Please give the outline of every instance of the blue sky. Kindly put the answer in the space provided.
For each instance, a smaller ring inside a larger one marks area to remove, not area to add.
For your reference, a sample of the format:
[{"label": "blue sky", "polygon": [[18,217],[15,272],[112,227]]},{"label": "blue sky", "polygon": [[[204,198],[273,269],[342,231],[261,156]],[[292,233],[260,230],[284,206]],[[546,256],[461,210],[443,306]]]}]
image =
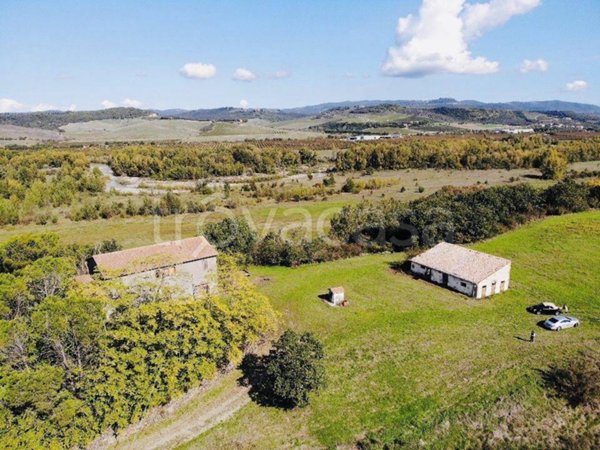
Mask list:
[{"label": "blue sky", "polygon": [[600,0],[247,0],[99,1],[77,0],[0,0],[0,112],[55,108],[97,109],[113,105],[131,105],[152,108],[206,108],[222,106],[289,107],[333,101],[369,99],[426,99],[446,97],[492,101],[559,99],[600,104]]}]

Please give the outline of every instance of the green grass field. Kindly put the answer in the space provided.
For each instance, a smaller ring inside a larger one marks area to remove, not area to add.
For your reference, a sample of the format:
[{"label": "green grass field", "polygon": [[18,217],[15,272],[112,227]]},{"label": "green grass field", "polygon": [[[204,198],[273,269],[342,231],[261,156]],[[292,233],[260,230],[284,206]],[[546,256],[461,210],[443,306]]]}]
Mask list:
[{"label": "green grass field", "polygon": [[[314,332],[324,342],[327,353],[328,387],[313,397],[311,406],[290,412],[248,404],[233,417],[187,444],[183,448],[247,448],[334,447],[338,445],[351,445],[371,431],[386,437],[398,437],[410,448],[462,448],[499,447],[552,448],[561,435],[577,435],[590,426],[579,412],[542,389],[540,372],[552,362],[563,360],[584,348],[598,348],[600,337],[600,211],[549,218],[479,244],[475,248],[513,259],[511,291],[484,301],[473,300],[390,269],[390,264],[403,259],[403,254],[374,255],[298,268],[255,268],[252,274],[283,316],[287,327]],[[526,313],[526,306],[544,300],[568,304],[572,314],[582,320],[582,327],[554,334],[536,327],[539,317]],[[318,298],[329,286],[344,285],[351,306],[332,309]],[[539,336],[534,345],[524,340],[534,328]]]}]

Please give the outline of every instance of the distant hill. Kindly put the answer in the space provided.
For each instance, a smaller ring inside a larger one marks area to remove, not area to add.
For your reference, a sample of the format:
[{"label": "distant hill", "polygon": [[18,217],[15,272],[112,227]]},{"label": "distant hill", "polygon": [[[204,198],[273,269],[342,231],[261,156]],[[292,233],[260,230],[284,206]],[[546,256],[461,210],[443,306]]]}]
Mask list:
[{"label": "distant hill", "polygon": [[0,125],[12,125],[31,128],[38,128],[52,130],[57,129],[70,123],[87,122],[98,120],[113,119],[126,119],[144,117],[151,115],[153,111],[142,110],[134,108],[129,108],[119,107],[100,110],[90,111],[52,111],[21,113],[4,113],[0,114]]},{"label": "distant hill", "polygon": [[[181,109],[155,110],[144,110],[133,108],[113,108],[94,111],[78,111],[66,112],[54,111],[23,113],[0,113],[0,125],[6,125],[53,130],[72,123],[111,119],[129,119],[153,116],[164,120],[177,119],[200,121],[231,122],[259,119],[269,122],[275,122],[337,114],[380,114],[389,111],[411,116],[413,121],[426,122],[436,121],[453,123],[462,122],[473,122],[483,124],[533,125],[541,119],[555,118],[560,121],[575,121],[587,129],[591,124],[595,130],[600,126],[600,107],[595,105],[567,102],[557,100],[532,102],[485,103],[474,100],[461,101],[451,98],[441,98],[433,100],[371,100],[338,102],[283,109],[221,107],[223,108],[189,110]],[[403,127],[405,123],[397,121],[393,124],[383,122],[377,118],[368,128]],[[333,127],[320,127],[324,131],[330,132],[341,127],[336,123]],[[344,128],[348,131],[359,131],[359,126],[355,124]],[[545,116],[536,118],[534,113]]]},{"label": "distant hill", "polygon": [[465,100],[461,101],[450,98],[441,98],[433,100],[377,100],[349,101],[330,103],[326,103],[282,110],[284,111],[304,115],[312,115],[319,114],[328,110],[338,108],[350,108],[375,106],[384,104],[395,105],[410,108],[437,108],[441,107],[454,108],[463,108],[494,109],[518,111],[544,112],[549,111],[558,111],[600,115],[600,106],[589,104],[566,102],[557,100],[524,102],[488,103],[472,100]]},{"label": "distant hill", "polygon": [[306,114],[296,113],[289,110],[269,109],[249,109],[226,107],[221,108],[209,109],[187,110],[176,109],[170,110],[156,111],[162,118],[173,118],[193,120],[231,121],[255,119],[260,119],[274,121],[297,118],[305,116]]}]

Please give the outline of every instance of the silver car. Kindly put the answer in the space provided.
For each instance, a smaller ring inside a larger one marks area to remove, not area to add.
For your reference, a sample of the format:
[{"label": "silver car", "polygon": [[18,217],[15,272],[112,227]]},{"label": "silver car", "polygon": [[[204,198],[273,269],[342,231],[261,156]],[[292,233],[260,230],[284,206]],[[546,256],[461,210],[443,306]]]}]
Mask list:
[{"label": "silver car", "polygon": [[552,317],[548,319],[543,322],[543,326],[548,329],[555,331],[559,331],[565,328],[577,327],[580,325],[580,321],[577,318],[559,315],[558,316]]}]

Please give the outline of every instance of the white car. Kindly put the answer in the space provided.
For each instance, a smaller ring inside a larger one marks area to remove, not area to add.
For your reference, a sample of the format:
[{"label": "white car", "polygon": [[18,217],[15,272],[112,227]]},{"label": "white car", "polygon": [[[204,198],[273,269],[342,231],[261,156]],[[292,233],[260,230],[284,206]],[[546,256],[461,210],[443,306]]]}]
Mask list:
[{"label": "white car", "polygon": [[558,316],[552,317],[548,319],[543,322],[543,326],[548,329],[555,331],[559,331],[565,328],[577,327],[580,325],[580,321],[577,318],[559,315]]}]

